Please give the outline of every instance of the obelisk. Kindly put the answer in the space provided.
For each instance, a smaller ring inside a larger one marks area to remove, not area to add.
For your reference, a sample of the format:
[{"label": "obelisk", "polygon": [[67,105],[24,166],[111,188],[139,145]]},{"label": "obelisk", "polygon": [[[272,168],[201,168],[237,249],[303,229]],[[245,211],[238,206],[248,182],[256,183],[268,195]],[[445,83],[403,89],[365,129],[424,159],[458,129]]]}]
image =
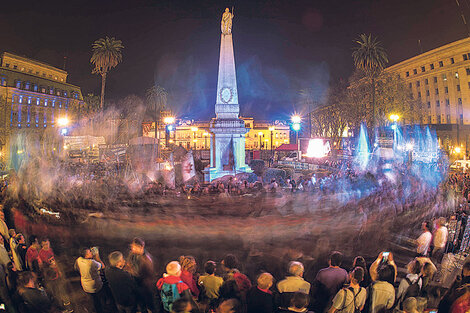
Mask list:
[{"label": "obelisk", "polygon": [[253,172],[245,163],[245,135],[248,131],[245,126],[244,121],[239,118],[239,107],[235,65],[232,34],[232,23],[233,15],[227,7],[222,17],[221,26],[221,39],[217,91],[215,109],[216,118],[212,120],[210,129],[212,134],[211,139],[211,160],[210,167],[206,173],[206,180],[211,181],[219,177],[245,172]]}]

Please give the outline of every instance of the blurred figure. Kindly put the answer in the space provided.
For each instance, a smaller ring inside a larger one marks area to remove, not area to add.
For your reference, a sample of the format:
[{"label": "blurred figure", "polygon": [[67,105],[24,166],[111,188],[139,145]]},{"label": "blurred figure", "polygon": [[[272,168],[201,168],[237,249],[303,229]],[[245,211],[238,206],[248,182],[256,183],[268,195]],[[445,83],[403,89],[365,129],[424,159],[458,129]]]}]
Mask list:
[{"label": "blurred figure", "polygon": [[82,248],[80,254],[82,255],[75,261],[75,269],[80,272],[81,280],[81,284],[83,289],[91,298],[93,302],[96,312],[99,313],[104,312],[103,307],[106,300],[106,296],[103,287],[103,283],[100,274],[100,270],[104,268],[104,264],[101,260],[98,252],[96,247],[93,247],[93,252],[88,248]]},{"label": "blurred figure", "polygon": [[23,302],[20,306],[20,311],[27,313],[49,313],[53,308],[53,303],[52,299],[48,296],[44,289],[38,286],[35,274],[29,271],[21,273],[18,278],[18,293],[21,298]]},{"label": "blurred figure", "polygon": [[370,285],[371,281],[371,279],[365,259],[361,256],[358,256],[354,259],[352,268],[354,269],[357,267],[361,267],[364,271],[364,275],[363,279],[360,283],[360,286],[366,288]]},{"label": "blurred figure", "polygon": [[138,294],[136,282],[132,276],[127,272],[123,270],[126,262],[121,252],[115,251],[109,254],[108,258],[110,266],[105,269],[105,275],[117,306],[119,313],[133,313],[137,312],[137,298]]},{"label": "blurred figure", "polygon": [[428,221],[422,223],[422,233],[418,238],[416,241],[417,247],[417,256],[427,256],[429,251],[432,239],[431,228],[431,223]]},{"label": "blurred figure", "polygon": [[221,302],[216,311],[216,313],[241,313],[241,306],[240,302],[236,299],[228,299]]},{"label": "blurred figure", "polygon": [[348,272],[340,267],[342,263],[343,257],[342,253],[334,250],[330,255],[328,262],[329,267],[320,270],[317,275],[314,282],[314,291],[315,299],[314,312],[323,312],[331,307],[331,301],[336,294],[348,280]]},{"label": "blurred figure", "polygon": [[193,276],[197,273],[196,272],[197,267],[195,258],[192,256],[180,256],[179,261],[181,265],[182,269],[181,274],[181,280],[185,283],[187,284],[190,289],[193,296],[197,299],[199,296],[199,290],[196,282],[197,280],[198,279]]},{"label": "blurred figure", "polygon": [[27,250],[26,255],[26,260],[27,268],[31,271],[35,272],[36,274],[40,273],[40,269],[42,266],[42,262],[40,258],[39,257],[39,252],[41,248],[37,237],[33,235],[29,237],[30,243],[30,245]]},{"label": "blurred figure", "polygon": [[16,251],[19,261],[22,265],[22,269],[25,269],[26,267],[26,258],[27,248],[25,239],[24,235],[20,233],[16,235],[17,246]]},{"label": "blurred figure", "polygon": [[448,237],[448,231],[446,225],[445,227],[446,222],[446,218],[442,217],[437,220],[437,228],[434,233],[433,240],[433,245],[434,247],[432,253],[432,257],[435,261],[436,265],[441,263],[443,256],[444,255]]},{"label": "blurred figure", "polygon": [[173,303],[171,313],[190,313],[192,309],[192,306],[190,301],[184,298],[180,298]]},{"label": "blurred figure", "polygon": [[139,299],[137,300],[142,311],[148,310],[153,311],[155,310],[154,299],[154,289],[156,278],[153,261],[151,256],[145,249],[145,242],[140,238],[135,237],[130,245],[130,253],[127,260],[125,269],[135,278],[138,288]]},{"label": "blurred figure", "polygon": [[351,312],[362,311],[364,307],[367,295],[366,289],[362,287],[358,284],[363,280],[364,275],[364,271],[362,267],[357,267],[349,274],[350,280],[350,284],[348,288],[344,288],[339,291],[334,298],[329,313],[333,313],[337,311],[342,312]]},{"label": "blurred figure", "polygon": [[2,236],[0,236],[0,266],[2,266],[6,268],[7,264],[11,262],[11,260],[8,253],[4,243],[4,240]]},{"label": "blurred figure", "polygon": [[274,312],[274,297],[270,289],[272,287],[274,278],[270,273],[263,273],[258,276],[257,281],[257,286],[252,287],[247,294],[247,313],[270,313]]},{"label": "blurred figure", "polygon": [[160,296],[165,312],[171,312],[173,303],[180,298],[184,298],[188,300],[192,298],[189,287],[181,280],[181,266],[178,261],[173,261],[168,263],[166,267],[166,273],[157,282],[157,287],[160,292]]},{"label": "blurred figure", "polygon": [[289,275],[285,279],[278,282],[277,285],[278,292],[280,293],[280,302],[279,304],[281,308],[286,308],[290,305],[293,295],[297,292],[301,292],[305,294],[309,294],[311,286],[308,282],[303,279],[304,267],[302,263],[295,261],[289,262],[288,271]]},{"label": "blurred figure", "polygon": [[295,292],[291,300],[291,303],[287,309],[281,309],[277,312],[282,313],[298,312],[309,313],[313,313],[312,311],[308,311],[309,299],[308,295],[304,293],[300,292]]},{"label": "blurred figure", "polygon": [[1,206],[0,209],[0,234],[8,243],[10,239],[9,231],[8,227],[5,221],[5,218],[3,210],[3,206]]},{"label": "blurred figure", "polygon": [[417,306],[417,299],[413,297],[409,297],[411,298],[407,298],[403,303],[403,312],[406,313],[418,313]]},{"label": "blurred figure", "polygon": [[219,296],[219,290],[223,283],[223,278],[215,275],[216,267],[216,263],[213,261],[207,261],[204,268],[205,270],[205,275],[200,276],[198,282],[202,289],[203,295],[203,302],[207,302],[209,309],[213,309]]},{"label": "blurred figure", "polygon": [[232,254],[228,254],[221,262],[223,266],[225,273],[225,281],[232,279],[235,280],[237,286],[239,291],[242,295],[246,295],[246,293],[251,287],[251,282],[248,277],[237,269],[238,261],[236,257]]},{"label": "blurred figure", "polygon": [[453,303],[460,297],[465,293],[463,286],[470,284],[470,263],[468,260],[464,265],[462,271],[462,275],[458,276],[452,285],[444,295],[439,304],[438,309],[439,312],[449,312]]},{"label": "blurred figure", "polygon": [[390,310],[393,306],[395,302],[395,292],[394,283],[396,275],[395,271],[395,267],[390,264],[383,264],[378,271],[378,276],[376,281],[370,285],[370,289],[369,293],[370,297],[370,304],[369,313],[376,313],[381,312],[384,310]]},{"label": "blurred figure", "polygon": [[407,264],[407,274],[405,278],[401,280],[397,292],[396,299],[397,303],[397,307],[400,308],[403,302],[406,298],[413,297],[417,297],[421,296],[422,283],[422,279],[420,275],[422,269],[420,264],[417,260],[413,260]]}]

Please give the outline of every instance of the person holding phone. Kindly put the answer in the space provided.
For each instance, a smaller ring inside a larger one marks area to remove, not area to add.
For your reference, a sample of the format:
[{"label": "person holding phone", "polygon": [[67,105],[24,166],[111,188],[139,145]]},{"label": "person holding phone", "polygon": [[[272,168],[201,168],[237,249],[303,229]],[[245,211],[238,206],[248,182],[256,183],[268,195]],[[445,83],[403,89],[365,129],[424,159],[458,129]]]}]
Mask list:
[{"label": "person holding phone", "polygon": [[380,265],[384,264],[388,264],[392,266],[395,270],[395,274],[394,279],[395,282],[397,271],[397,267],[393,259],[393,255],[392,253],[387,251],[382,251],[379,255],[377,259],[373,262],[370,268],[370,274],[372,281],[376,281],[378,278],[378,270]]}]

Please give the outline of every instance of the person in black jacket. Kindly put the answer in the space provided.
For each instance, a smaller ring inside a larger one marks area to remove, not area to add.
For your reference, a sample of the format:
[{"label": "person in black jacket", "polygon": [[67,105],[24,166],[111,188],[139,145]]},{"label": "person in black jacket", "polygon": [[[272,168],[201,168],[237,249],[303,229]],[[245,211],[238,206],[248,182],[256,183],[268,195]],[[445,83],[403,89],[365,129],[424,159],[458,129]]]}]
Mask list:
[{"label": "person in black jacket", "polygon": [[30,313],[48,313],[54,309],[53,300],[47,294],[43,288],[39,288],[37,283],[35,273],[28,271],[21,273],[18,278],[18,293],[20,297],[22,302],[20,305],[20,311]]},{"label": "person in black jacket", "polygon": [[274,297],[272,293],[269,289],[273,286],[273,276],[269,273],[263,273],[258,276],[257,282],[257,286],[252,287],[247,294],[247,313],[270,313],[274,312]]},{"label": "person in black jacket", "polygon": [[121,313],[133,313],[137,312],[137,303],[136,299],[137,291],[137,285],[133,277],[127,272],[123,270],[126,263],[122,253],[118,251],[115,251],[109,254],[108,258],[110,266],[105,269],[105,275],[119,311]]}]

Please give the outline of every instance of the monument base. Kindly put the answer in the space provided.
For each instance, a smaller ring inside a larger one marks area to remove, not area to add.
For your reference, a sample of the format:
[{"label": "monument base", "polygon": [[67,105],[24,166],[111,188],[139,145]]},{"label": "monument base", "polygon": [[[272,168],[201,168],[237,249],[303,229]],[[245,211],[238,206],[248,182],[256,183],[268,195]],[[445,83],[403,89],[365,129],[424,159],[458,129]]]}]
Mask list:
[{"label": "monument base", "polygon": [[239,168],[236,170],[218,170],[217,168],[211,167],[205,169],[204,172],[204,178],[205,182],[210,182],[214,180],[215,179],[228,175],[235,176],[236,174],[245,173],[251,173],[254,171],[247,165],[244,167]]}]

